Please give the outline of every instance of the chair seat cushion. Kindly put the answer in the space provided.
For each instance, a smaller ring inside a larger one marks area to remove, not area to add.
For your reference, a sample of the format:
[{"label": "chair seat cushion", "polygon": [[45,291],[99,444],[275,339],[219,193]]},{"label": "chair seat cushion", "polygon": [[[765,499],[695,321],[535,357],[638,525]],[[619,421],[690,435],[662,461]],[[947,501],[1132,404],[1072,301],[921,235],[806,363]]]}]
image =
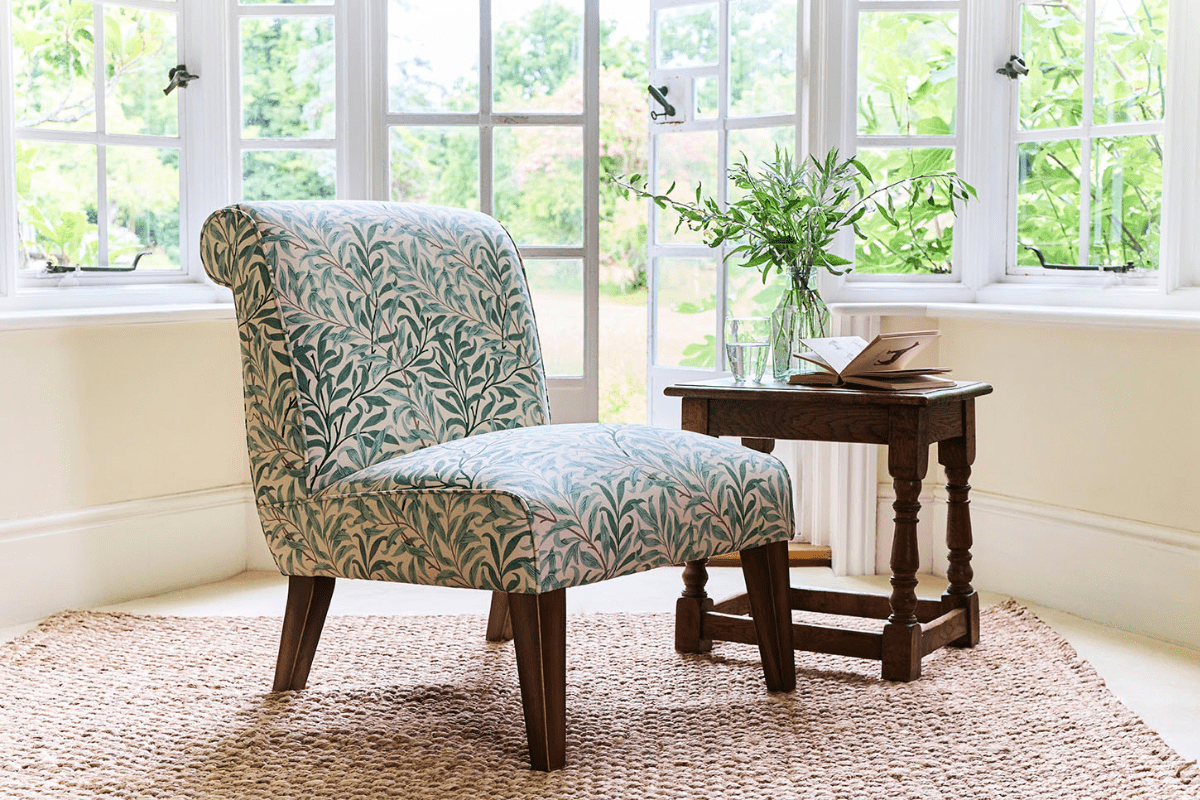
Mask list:
[{"label": "chair seat cushion", "polygon": [[[637,425],[573,424],[529,427],[487,433],[429,447],[393,458],[342,478],[306,502],[262,511],[283,523],[267,531],[277,558],[287,551],[287,530],[310,539],[295,550],[311,563],[279,564],[288,574],[318,574],[532,593],[544,592],[791,538],[794,527],[790,481],[783,465],[773,457],[704,435]],[[325,546],[308,531],[324,530]]]}]

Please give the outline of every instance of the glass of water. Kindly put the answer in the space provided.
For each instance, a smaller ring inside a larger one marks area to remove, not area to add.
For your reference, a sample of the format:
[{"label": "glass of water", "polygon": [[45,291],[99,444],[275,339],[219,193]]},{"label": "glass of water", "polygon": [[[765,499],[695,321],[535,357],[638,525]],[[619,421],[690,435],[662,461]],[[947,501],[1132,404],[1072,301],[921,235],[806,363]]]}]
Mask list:
[{"label": "glass of water", "polygon": [[727,366],[732,372],[734,380],[738,382],[759,382],[764,374],[769,352],[770,321],[765,317],[730,317],[726,319],[725,334],[725,346]]}]

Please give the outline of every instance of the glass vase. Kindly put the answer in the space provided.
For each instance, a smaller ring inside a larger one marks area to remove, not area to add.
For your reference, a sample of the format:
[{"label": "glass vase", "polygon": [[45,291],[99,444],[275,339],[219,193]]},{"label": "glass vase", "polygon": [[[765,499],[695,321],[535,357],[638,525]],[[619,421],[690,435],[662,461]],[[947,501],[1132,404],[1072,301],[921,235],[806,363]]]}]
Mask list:
[{"label": "glass vase", "polygon": [[805,338],[822,338],[828,336],[829,324],[829,312],[816,287],[815,270],[811,267],[793,267],[788,270],[788,284],[778,304],[771,315],[771,360],[773,376],[777,381],[786,382],[791,375],[817,370],[815,366],[798,358],[795,354],[806,349],[800,342]]}]

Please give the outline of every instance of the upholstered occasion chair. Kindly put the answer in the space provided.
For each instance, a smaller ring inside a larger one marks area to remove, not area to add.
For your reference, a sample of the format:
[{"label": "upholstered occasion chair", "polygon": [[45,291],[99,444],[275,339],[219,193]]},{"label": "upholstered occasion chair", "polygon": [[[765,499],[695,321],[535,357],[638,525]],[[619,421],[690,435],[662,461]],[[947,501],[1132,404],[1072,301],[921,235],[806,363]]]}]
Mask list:
[{"label": "upholstered occasion chair", "polygon": [[741,551],[768,690],[793,690],[795,682],[784,544],[793,528],[789,477],[776,459],[717,439],[646,426],[595,424],[550,425],[540,346],[521,260],[511,238],[496,221],[479,213],[424,206],[377,203],[248,203],[217,211],[202,231],[202,259],[211,278],[233,289],[241,341],[248,443],[257,507],[268,544],[290,586],[273,689],[304,689],[336,578],[366,579],[493,590],[490,639],[511,621],[532,766],[555,770],[565,762],[565,588],[727,552]]}]

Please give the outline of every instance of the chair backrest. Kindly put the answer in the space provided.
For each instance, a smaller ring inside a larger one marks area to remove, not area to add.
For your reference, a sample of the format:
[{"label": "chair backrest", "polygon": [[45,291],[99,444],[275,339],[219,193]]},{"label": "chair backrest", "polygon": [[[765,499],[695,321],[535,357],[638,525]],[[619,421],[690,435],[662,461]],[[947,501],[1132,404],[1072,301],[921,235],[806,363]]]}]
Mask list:
[{"label": "chair backrest", "polygon": [[516,247],[502,226],[482,213],[427,206],[371,202],[276,202],[239,204],[216,212],[205,222],[201,238],[202,259],[209,276],[234,292],[242,347],[248,443],[259,504],[298,500],[357,470],[427,446],[490,431],[550,422],[540,345],[524,273]]}]

